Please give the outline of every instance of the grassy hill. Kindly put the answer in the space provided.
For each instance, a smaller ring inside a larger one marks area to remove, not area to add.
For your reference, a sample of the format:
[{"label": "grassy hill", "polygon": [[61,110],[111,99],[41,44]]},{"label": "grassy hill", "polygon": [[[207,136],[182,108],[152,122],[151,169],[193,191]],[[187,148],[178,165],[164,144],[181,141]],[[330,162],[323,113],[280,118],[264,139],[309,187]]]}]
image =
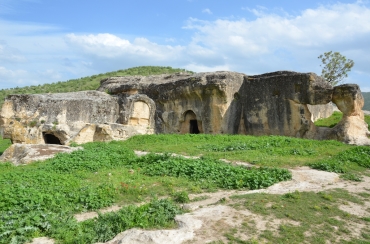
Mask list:
[{"label": "grassy hill", "polygon": [[59,93],[80,91],[89,90],[95,90],[99,87],[101,79],[116,76],[121,76],[142,75],[146,76],[149,75],[164,74],[168,74],[180,72],[187,72],[194,73],[183,69],[169,67],[153,66],[141,66],[127,69],[104,73],[91,76],[74,79],[62,82],[61,81],[53,83],[34,86],[25,86],[27,87],[4,89],[0,90],[0,106],[2,106],[4,100],[8,95],[15,94],[29,94],[52,93]]},{"label": "grassy hill", "polygon": [[362,92],[365,102],[365,104],[363,108],[363,110],[365,110],[370,111],[370,92]]}]

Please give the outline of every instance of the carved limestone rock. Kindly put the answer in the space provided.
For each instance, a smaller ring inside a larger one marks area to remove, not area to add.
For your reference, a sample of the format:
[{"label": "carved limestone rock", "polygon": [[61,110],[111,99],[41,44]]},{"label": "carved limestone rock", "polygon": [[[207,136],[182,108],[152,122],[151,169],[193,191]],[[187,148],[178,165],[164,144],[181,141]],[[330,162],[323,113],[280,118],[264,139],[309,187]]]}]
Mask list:
[{"label": "carved limestone rock", "polygon": [[[333,139],[353,144],[369,144],[368,131],[362,111],[363,98],[357,85],[342,85],[334,88],[314,73],[302,73],[283,71],[251,76],[235,72],[220,71],[193,74],[183,73],[166,75],[113,77],[102,80],[98,91],[90,91],[60,94],[12,95],[7,97],[0,115],[0,128],[5,138],[11,139],[13,143],[22,143],[35,144],[39,143],[68,145],[72,141],[79,143],[94,141],[123,140],[137,134],[160,133],[192,133],[270,135],[279,135],[315,139]],[[316,118],[329,116],[332,112],[331,102],[335,103],[344,115],[342,120],[335,128],[320,128],[315,126],[313,122]]]}]

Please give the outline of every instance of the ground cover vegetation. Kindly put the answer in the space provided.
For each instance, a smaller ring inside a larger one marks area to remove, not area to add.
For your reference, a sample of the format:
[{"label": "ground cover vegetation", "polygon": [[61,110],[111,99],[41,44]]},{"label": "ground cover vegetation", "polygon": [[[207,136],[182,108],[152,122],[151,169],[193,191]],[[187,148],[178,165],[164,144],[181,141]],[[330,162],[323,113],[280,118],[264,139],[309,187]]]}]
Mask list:
[{"label": "ground cover vegetation", "polygon": [[[0,164],[0,243],[23,243],[36,236],[48,236],[65,243],[90,243],[112,239],[118,233],[133,227],[148,228],[163,228],[174,227],[174,216],[182,211],[176,203],[190,202],[188,193],[212,192],[218,189],[256,189],[266,187],[280,181],[291,179],[290,171],[275,166],[315,165],[325,162],[344,161],[338,165],[361,175],[369,167],[370,149],[366,147],[359,147],[347,145],[334,141],[317,141],[275,136],[258,137],[215,135],[198,135],[151,135],[137,136],[123,142],[99,142],[83,144],[84,150],[74,152],[70,154],[58,154],[54,159],[14,168],[10,163]],[[312,223],[311,229],[315,234],[317,228],[312,226],[325,226],[336,225],[344,234],[350,230],[343,224],[349,220],[359,223],[368,221],[341,212],[332,198],[344,199],[345,193],[339,194],[335,193],[295,193],[291,196],[260,195],[250,195],[249,202],[241,205],[257,213],[264,211],[274,217],[281,218],[285,212],[284,218],[296,219],[298,215],[290,210],[309,212],[309,216],[295,220],[305,224],[299,227],[289,224],[281,225],[278,230],[279,236],[270,231],[261,232],[257,237],[269,240],[275,238],[292,240],[298,236],[297,243],[306,238],[303,234]],[[97,219],[77,223],[72,214],[104,208],[113,204],[125,206],[118,213],[100,214]],[[253,156],[256,167],[248,168],[217,160],[221,158],[247,158],[238,152]],[[143,150],[143,146],[148,149],[168,151],[163,154],[149,154],[139,157],[134,154],[133,149]],[[239,230],[225,232],[231,243],[242,243],[238,236]],[[320,240],[333,239],[334,235],[321,233],[312,243],[322,243]],[[171,156],[168,152],[194,155],[198,153],[199,158],[187,158]],[[275,208],[259,204],[261,196],[268,202],[274,203]],[[243,226],[251,231],[253,225],[247,221]],[[363,231],[363,237],[368,240],[370,231]],[[345,172],[323,167],[319,169],[339,172]],[[315,213],[320,215],[319,220],[312,217]],[[143,202],[148,203],[140,206],[134,205]],[[164,145],[173,146],[163,150]],[[316,203],[306,202],[306,198]],[[325,151],[326,155],[319,155]]]},{"label": "ground cover vegetation", "polygon": [[[320,119],[315,122],[316,127],[317,126],[324,127],[328,127],[332,128],[333,127],[341,120],[343,115],[341,112],[336,111],[329,117],[324,119]],[[365,121],[368,125],[369,131],[370,129],[370,115],[365,115],[364,118]]]},{"label": "ground cover vegetation", "polygon": [[370,92],[362,92],[362,94],[364,98],[364,105],[363,110],[365,110],[370,111]]},{"label": "ground cover vegetation", "polygon": [[[255,194],[237,195],[232,196],[230,201],[225,203],[240,211],[247,210],[262,217],[266,225],[258,228],[256,222],[247,217],[241,217],[242,224],[240,228],[231,229],[226,231],[225,234],[230,243],[313,243],[370,243],[370,235],[369,218],[356,216],[341,210],[339,206],[344,205],[356,204],[363,205],[370,200],[370,191],[361,192],[357,194],[351,194],[347,191],[342,189],[334,189],[334,190],[319,192],[294,192],[281,195],[259,193]],[[243,237],[244,232],[253,237],[246,241]],[[352,233],[360,237],[351,238]]]},{"label": "ground cover vegetation", "polygon": [[[188,193],[214,192],[218,189],[255,189],[267,187],[277,182],[291,178],[289,171],[281,168],[308,165],[318,169],[343,173],[350,180],[361,180],[361,174],[366,174],[366,169],[370,168],[370,148],[351,146],[335,141],[318,141],[276,136],[265,136],[259,137],[232,135],[188,135],[151,135],[135,136],[124,142],[99,142],[83,144],[84,150],[74,152],[70,154],[59,154],[53,159],[20,167],[15,167],[8,163],[0,165],[0,243],[23,243],[36,236],[48,236],[65,243],[90,243],[112,239],[118,233],[132,227],[151,228],[165,228],[174,226],[174,216],[182,212],[176,202],[184,203],[189,202]],[[104,208],[113,204],[126,206],[116,214],[102,214],[96,219],[77,223],[72,216],[76,213]],[[220,161],[220,157],[235,161],[250,162],[260,167],[247,168]],[[163,153],[139,157],[134,154],[133,149]],[[237,232],[226,233],[231,243],[239,243]],[[172,156],[168,153],[174,153],[201,156],[198,158],[187,158]],[[274,234],[268,232],[260,234],[262,239],[275,238]],[[149,202],[141,206],[132,205],[143,202]],[[272,202],[276,201],[277,196],[271,195]],[[288,230],[296,227],[282,226]],[[290,235],[295,232],[288,231],[285,235]],[[310,193],[299,193],[303,197]]]},{"label": "ground cover vegetation", "polygon": [[[291,174],[287,169],[267,168],[256,168],[250,169],[240,166],[235,166],[210,158],[188,159],[166,155],[158,155],[152,154],[142,157],[137,157],[132,150],[125,147],[126,142],[119,142],[101,143],[97,142],[83,145],[84,149],[70,154],[59,154],[53,159],[20,167],[15,167],[8,163],[0,164],[0,243],[23,243],[36,236],[48,236],[56,239],[64,243],[90,243],[112,239],[117,234],[131,227],[152,228],[164,228],[174,225],[174,216],[182,211],[173,201],[186,202],[187,192],[193,193],[221,189],[256,189],[268,186],[280,181],[291,179]],[[126,206],[117,214],[102,214],[95,220],[77,223],[72,214],[86,211],[99,209],[118,203],[124,205],[141,203],[150,202],[140,206]],[[168,197],[168,199],[157,200],[158,197]]]},{"label": "ground cover vegetation", "polygon": [[1,106],[6,96],[13,94],[29,94],[52,93],[57,93],[72,92],[90,90],[96,90],[100,85],[100,80],[110,77],[115,76],[121,76],[142,75],[146,76],[149,75],[166,74],[170,74],[180,72],[185,72],[194,73],[183,69],[169,67],[153,66],[141,66],[127,69],[114,71],[90,76],[77,79],[73,79],[66,81],[60,81],[48,84],[12,88],[8,89],[4,89],[0,90],[0,106]]},{"label": "ground cover vegetation", "polygon": [[260,166],[273,167],[291,167],[307,165],[318,161],[327,159],[349,149],[354,147],[337,141],[327,141],[307,140],[303,139],[279,136],[258,136],[260,137],[241,135],[215,135],[205,134],[191,135],[193,134],[181,135],[174,134],[168,135],[160,135],[145,135],[128,139],[126,143],[127,147],[136,150],[148,151],[160,153],[163,152],[192,156],[201,156],[209,158],[220,159],[220,158],[232,161],[241,161]]}]

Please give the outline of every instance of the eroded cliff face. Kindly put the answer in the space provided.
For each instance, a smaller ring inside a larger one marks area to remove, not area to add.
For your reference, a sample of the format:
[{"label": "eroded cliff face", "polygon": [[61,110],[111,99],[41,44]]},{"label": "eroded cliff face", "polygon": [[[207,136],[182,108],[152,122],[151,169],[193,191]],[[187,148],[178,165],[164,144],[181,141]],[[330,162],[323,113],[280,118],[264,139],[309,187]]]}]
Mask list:
[{"label": "eroded cliff face", "polygon": [[238,126],[241,112],[240,100],[234,98],[234,94],[238,92],[243,83],[244,78],[244,74],[233,72],[212,72],[208,73],[199,73],[194,75],[184,74],[159,75],[155,76],[113,77],[108,79],[102,80],[99,90],[126,97],[132,96],[132,94],[145,94],[156,104],[155,119],[155,128],[157,133],[226,133],[233,134],[237,133]]},{"label": "eroded cliff face", "polygon": [[246,76],[242,92],[244,124],[246,133],[253,135],[281,135],[305,138],[314,138],[316,133],[316,128],[312,121],[310,112],[307,105],[327,104],[331,101],[333,88],[329,84],[313,73],[300,73],[283,71],[254,76]]},{"label": "eroded cliff face", "polygon": [[[177,74],[149,76],[113,77],[102,80],[99,91],[91,91],[61,94],[21,95],[8,96],[3,106],[0,117],[0,126],[5,138],[9,138],[15,143],[40,144],[68,144],[73,141],[79,143],[95,141],[123,140],[137,134],[160,133],[215,133],[262,135],[279,135],[315,139],[333,139],[353,144],[369,144],[367,125],[362,112],[363,100],[360,90],[357,85],[345,85],[333,87],[313,73],[301,73],[285,71],[280,71],[261,75],[249,76],[234,72],[214,72],[193,74]],[[315,106],[315,119],[321,112],[320,107],[331,107],[330,102],[335,103],[344,115],[342,120],[335,128],[318,128],[313,123],[313,116],[308,106]]]},{"label": "eroded cliff face", "polygon": [[[125,126],[118,124],[120,107],[117,98],[102,92],[94,91],[79,92],[56,94],[12,95],[7,98],[2,108],[0,116],[0,125],[2,129],[3,137],[10,139],[14,143],[37,144],[60,144],[64,145],[68,144],[72,141],[79,143],[83,143],[93,141],[104,141],[124,139],[135,134],[141,134],[136,129],[131,126]],[[142,134],[150,132],[145,130]]]}]

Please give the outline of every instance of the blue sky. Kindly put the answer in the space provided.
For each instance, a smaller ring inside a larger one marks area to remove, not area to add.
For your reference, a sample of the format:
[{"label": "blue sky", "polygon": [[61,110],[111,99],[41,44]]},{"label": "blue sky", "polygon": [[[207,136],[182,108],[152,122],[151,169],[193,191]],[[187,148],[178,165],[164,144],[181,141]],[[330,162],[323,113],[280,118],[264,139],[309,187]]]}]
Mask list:
[{"label": "blue sky", "polygon": [[196,72],[226,70],[241,72],[252,75],[281,70],[321,73],[319,55],[330,50],[337,51],[356,62],[345,83],[358,83],[363,91],[370,91],[370,0],[349,1],[281,0],[277,1],[257,0],[240,1],[236,0],[132,0],[0,0],[0,89],[55,82],[96,74],[143,65],[169,66],[188,69]]}]

